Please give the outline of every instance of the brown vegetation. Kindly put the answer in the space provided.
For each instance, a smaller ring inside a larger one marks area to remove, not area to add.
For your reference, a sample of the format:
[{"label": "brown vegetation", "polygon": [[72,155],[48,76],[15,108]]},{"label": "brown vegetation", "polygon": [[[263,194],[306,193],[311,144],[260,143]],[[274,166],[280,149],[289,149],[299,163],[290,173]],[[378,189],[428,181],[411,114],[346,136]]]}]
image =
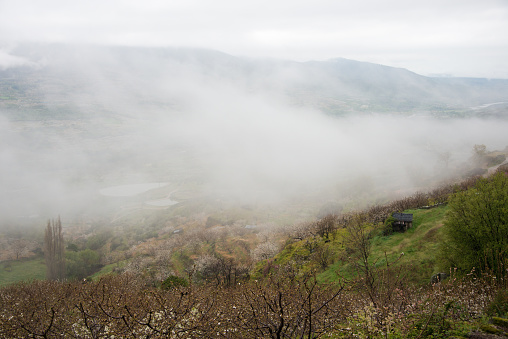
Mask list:
[{"label": "brown vegetation", "polygon": [[[331,284],[318,284],[314,271],[302,273],[296,265],[271,265],[268,259],[261,280],[249,279],[250,258],[269,259],[278,247],[267,234],[254,249],[226,228],[210,228],[204,233],[191,232],[175,235],[153,247],[145,245],[142,252],[120,273],[102,277],[98,282],[64,282],[48,281],[16,284],[0,290],[0,337],[41,337],[99,338],[118,337],[252,338],[385,337],[402,338],[445,337],[471,331],[474,321],[493,308],[491,301],[506,288],[506,283],[490,276],[470,275],[459,279],[451,272],[451,278],[434,286],[417,286],[408,283],[406,269],[387,260],[380,266],[370,258],[370,233],[374,226],[384,221],[391,212],[445,203],[449,195],[472,186],[477,180],[472,179],[459,185],[447,185],[428,193],[421,193],[384,205],[374,206],[365,211],[326,216],[314,223],[303,223],[284,231],[289,238],[301,238],[318,268],[325,269],[330,263],[331,253],[327,241],[333,242],[339,228],[344,228],[344,252],[342,260],[349,262],[355,273],[347,280],[342,278]],[[160,288],[161,278],[153,273],[153,268],[169,274],[175,268],[169,264],[173,255],[189,260],[185,271],[189,282]],[[45,252],[52,248],[59,250],[61,222],[47,223]],[[188,253],[198,253],[190,260]]]},{"label": "brown vegetation", "polygon": [[67,282],[44,281],[14,285],[0,290],[0,337],[66,338],[146,337],[159,338],[169,337],[202,338],[288,338],[353,337],[353,333],[360,333],[369,337],[384,336],[390,333],[402,337],[418,337],[426,331],[446,331],[457,330],[455,322],[470,321],[481,315],[495,294],[499,282],[492,279],[477,280],[451,278],[447,282],[434,286],[415,288],[398,281],[383,278],[366,293],[360,288],[361,280],[348,284],[318,285],[313,276],[299,276],[290,271],[281,270],[264,281],[254,281],[228,287],[207,285],[183,287],[166,290],[146,286],[143,281],[129,274],[124,274],[104,277],[98,282]]}]

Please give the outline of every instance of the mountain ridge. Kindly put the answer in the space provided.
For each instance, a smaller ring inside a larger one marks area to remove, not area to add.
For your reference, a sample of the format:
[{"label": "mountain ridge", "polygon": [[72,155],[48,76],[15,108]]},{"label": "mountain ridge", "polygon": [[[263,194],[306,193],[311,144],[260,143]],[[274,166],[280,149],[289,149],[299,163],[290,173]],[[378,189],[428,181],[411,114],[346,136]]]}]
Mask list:
[{"label": "mountain ridge", "polygon": [[[185,48],[91,47],[64,45],[25,45],[11,51],[11,55],[26,61],[25,65],[0,70],[0,108],[6,111],[35,104],[41,110],[52,111],[49,107],[56,102],[68,101],[70,106],[79,106],[83,102],[105,105],[100,101],[109,102],[113,99],[99,99],[112,91],[120,100],[138,98],[137,104],[150,102],[160,106],[171,105],[208,87],[216,88],[216,85],[238,88],[249,93],[274,94],[286,97],[294,105],[317,109],[327,114],[340,116],[354,113],[394,113],[406,115],[423,114],[441,117],[486,116],[506,117],[506,104],[488,109],[470,109],[484,105],[508,102],[508,79],[437,77],[426,77],[406,69],[341,58],[318,61],[299,62],[286,60],[258,59],[233,56],[216,50]],[[180,83],[188,87],[188,94],[179,93]],[[116,109],[111,107],[102,107],[107,111]]]}]

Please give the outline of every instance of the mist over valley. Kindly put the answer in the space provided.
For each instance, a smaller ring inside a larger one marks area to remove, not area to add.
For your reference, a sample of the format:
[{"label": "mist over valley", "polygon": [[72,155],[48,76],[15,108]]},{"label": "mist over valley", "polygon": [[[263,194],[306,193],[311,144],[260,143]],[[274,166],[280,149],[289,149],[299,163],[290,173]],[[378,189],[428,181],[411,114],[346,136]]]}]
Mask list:
[{"label": "mist over valley", "polygon": [[111,47],[47,44],[23,44],[9,51],[10,58],[0,64],[0,212],[5,223],[17,220],[38,222],[60,215],[67,221],[86,220],[117,221],[134,211],[173,209],[198,201],[196,214],[242,206],[257,209],[263,220],[267,208],[292,208],[295,219],[314,218],[320,209],[331,204],[354,208],[425,189],[461,175],[467,168],[474,144],[485,144],[489,150],[503,150],[507,145],[508,80],[496,79],[425,77],[404,69],[344,59],[305,62],[237,57],[216,51],[202,49]]}]

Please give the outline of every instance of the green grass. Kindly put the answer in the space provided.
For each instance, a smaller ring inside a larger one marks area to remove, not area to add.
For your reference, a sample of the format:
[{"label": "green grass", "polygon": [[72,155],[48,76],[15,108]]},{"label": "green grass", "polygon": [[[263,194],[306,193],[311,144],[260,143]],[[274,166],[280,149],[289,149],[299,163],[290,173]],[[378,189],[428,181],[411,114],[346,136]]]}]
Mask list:
[{"label": "green grass", "polygon": [[[404,213],[413,213],[413,227],[404,233],[395,233],[389,236],[382,236],[380,230],[371,240],[371,262],[378,267],[386,266],[386,260],[390,263],[397,261],[397,265],[402,265],[402,273],[406,276],[408,281],[423,284],[427,283],[432,275],[438,272],[438,266],[437,253],[442,232],[442,228],[445,217],[445,213],[449,209],[445,206],[441,206],[433,209],[425,210],[409,210]],[[346,279],[351,279],[354,275],[350,266],[341,261],[337,261],[328,267],[329,268],[318,275],[318,280],[322,282],[332,282],[338,280],[339,276]]]},{"label": "green grass", "polygon": [[343,250],[343,238],[345,233],[345,229],[340,229],[325,242],[325,240],[318,237],[315,238],[311,237],[303,240],[286,243],[284,247],[274,258],[267,260],[264,260],[257,263],[251,273],[253,279],[257,279],[262,277],[265,266],[268,264],[268,261],[273,265],[275,269],[289,265],[297,267],[300,273],[308,273],[312,271],[319,271],[320,267],[318,263],[312,260],[314,253],[318,247],[329,248],[331,251],[330,256],[335,261],[337,261]]},{"label": "green grass", "polygon": [[91,275],[90,277],[93,281],[97,281],[104,275],[111,274],[115,268],[123,267],[127,262],[126,260],[115,263],[109,264],[104,266],[97,272]]},{"label": "green grass", "polygon": [[386,257],[389,262],[393,262],[402,255],[399,263],[404,266],[409,280],[418,283],[427,283],[430,278],[433,274],[438,272],[438,266],[437,255],[440,239],[442,235],[442,228],[446,212],[448,208],[445,206],[427,210],[409,210],[405,213],[413,213],[413,227],[404,233],[397,233],[390,236],[378,236],[373,238],[372,243],[372,257],[376,259],[379,265],[386,265]]},{"label": "green grass", "polygon": [[0,265],[0,287],[8,285],[22,281],[43,280],[46,278],[46,268],[45,263],[43,258],[36,258],[34,259],[2,262]]}]

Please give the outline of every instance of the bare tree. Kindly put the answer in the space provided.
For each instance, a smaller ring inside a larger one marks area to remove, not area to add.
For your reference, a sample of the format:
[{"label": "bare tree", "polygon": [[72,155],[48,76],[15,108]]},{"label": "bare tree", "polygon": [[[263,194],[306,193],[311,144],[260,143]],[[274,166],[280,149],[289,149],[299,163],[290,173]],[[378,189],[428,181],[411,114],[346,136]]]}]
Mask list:
[{"label": "bare tree", "polygon": [[235,327],[244,333],[244,337],[267,338],[317,338],[321,336],[334,325],[344,311],[345,306],[340,297],[345,287],[343,284],[319,285],[315,277],[306,275],[301,277],[281,275],[282,276],[272,276],[266,281],[248,285],[238,291],[241,295],[235,299],[243,306],[236,309],[236,314],[230,318]]},{"label": "bare tree", "polygon": [[484,156],[487,152],[486,146],[482,144],[475,144],[473,148],[473,154],[476,156],[480,156],[478,157]]},{"label": "bare tree", "polygon": [[50,280],[62,280],[65,276],[65,268],[64,245],[61,221],[59,216],[57,220],[48,220],[47,226],[45,231],[44,246],[44,251],[47,270],[47,278]]},{"label": "bare tree", "polygon": [[348,232],[345,238],[346,252],[349,262],[353,267],[357,274],[356,283],[359,293],[364,295],[371,302],[375,315],[375,319],[377,328],[386,334],[389,332],[390,317],[394,314],[402,314],[407,304],[407,299],[402,295],[404,276],[403,266],[394,267],[395,263],[402,258],[404,252],[396,259],[390,262],[385,252],[385,265],[380,265],[371,259],[371,252],[370,231],[374,226],[368,222],[366,215],[357,214],[353,216],[350,222],[346,228]]},{"label": "bare tree", "polygon": [[330,234],[336,229],[337,221],[337,216],[332,214],[328,214],[315,223],[315,230],[317,234],[323,238],[328,239]]},{"label": "bare tree", "polygon": [[17,261],[19,258],[19,257],[23,255],[26,251],[29,245],[28,241],[27,241],[23,239],[18,239],[12,242],[11,249],[12,252],[15,256]]},{"label": "bare tree", "polygon": [[313,254],[313,258],[320,267],[324,270],[332,263],[334,252],[332,248],[326,244],[322,244],[322,245],[317,247],[314,252]]}]

